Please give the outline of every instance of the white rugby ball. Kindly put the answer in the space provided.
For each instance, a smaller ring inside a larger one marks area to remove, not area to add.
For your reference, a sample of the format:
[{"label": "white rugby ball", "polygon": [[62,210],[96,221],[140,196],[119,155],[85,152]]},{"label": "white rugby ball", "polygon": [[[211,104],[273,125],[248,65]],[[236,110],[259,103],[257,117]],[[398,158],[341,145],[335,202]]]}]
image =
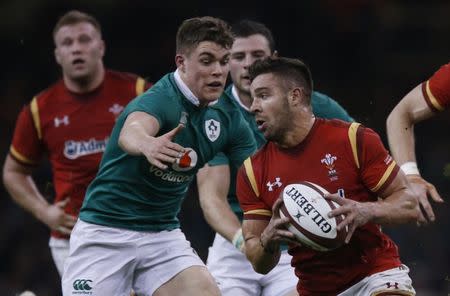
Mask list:
[{"label": "white rugby ball", "polygon": [[336,203],[324,198],[324,195],[328,193],[325,189],[318,185],[310,182],[298,182],[300,183],[286,185],[282,193],[283,203],[280,209],[280,217],[289,217],[290,221],[288,225],[288,230],[295,234],[296,238],[304,245],[318,251],[328,251],[337,248],[343,244],[347,233],[347,228],[337,231],[336,226],[345,218],[341,215],[330,219],[327,214],[332,210],[340,206]]}]

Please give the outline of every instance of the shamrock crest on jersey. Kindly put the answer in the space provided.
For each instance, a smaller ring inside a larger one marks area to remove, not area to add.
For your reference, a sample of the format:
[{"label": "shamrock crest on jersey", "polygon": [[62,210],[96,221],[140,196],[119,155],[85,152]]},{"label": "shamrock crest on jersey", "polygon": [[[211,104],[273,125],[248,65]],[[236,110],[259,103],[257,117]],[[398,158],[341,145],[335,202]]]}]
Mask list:
[{"label": "shamrock crest on jersey", "polygon": [[217,121],[213,119],[210,119],[205,121],[205,131],[208,138],[211,142],[213,142],[217,140],[220,135],[221,128],[220,127],[220,122]]}]

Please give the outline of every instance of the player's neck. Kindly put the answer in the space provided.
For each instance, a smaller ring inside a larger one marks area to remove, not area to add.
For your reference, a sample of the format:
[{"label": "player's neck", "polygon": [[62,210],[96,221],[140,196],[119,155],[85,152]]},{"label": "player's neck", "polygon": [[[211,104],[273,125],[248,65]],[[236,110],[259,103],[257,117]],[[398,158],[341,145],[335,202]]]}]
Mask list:
[{"label": "player's neck", "polygon": [[307,113],[302,115],[296,120],[292,120],[292,128],[287,131],[284,136],[281,140],[276,142],[277,145],[283,148],[291,148],[295,147],[301,143],[307,137],[313,126],[315,121],[315,116],[311,113]]},{"label": "player's neck", "polygon": [[252,104],[253,100],[251,97],[251,94],[248,92],[241,90],[235,86],[234,87],[235,93],[237,96],[237,98],[235,99],[239,100],[240,104],[244,106],[249,111]]},{"label": "player's neck", "polygon": [[103,66],[100,66],[97,71],[90,76],[83,79],[76,80],[72,79],[65,75],[63,77],[64,83],[68,90],[74,93],[81,94],[87,93],[92,91],[99,87],[103,81],[105,73],[105,70]]}]

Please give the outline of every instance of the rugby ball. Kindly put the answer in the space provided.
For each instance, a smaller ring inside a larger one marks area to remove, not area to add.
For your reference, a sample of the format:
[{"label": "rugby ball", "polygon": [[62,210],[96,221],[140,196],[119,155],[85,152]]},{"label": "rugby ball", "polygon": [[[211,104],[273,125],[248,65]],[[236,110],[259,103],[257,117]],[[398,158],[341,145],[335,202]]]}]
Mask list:
[{"label": "rugby ball", "polygon": [[324,198],[324,195],[328,193],[325,189],[318,185],[310,182],[299,182],[299,183],[286,185],[282,193],[283,203],[280,209],[280,216],[289,218],[290,222],[287,227],[296,237],[302,245],[306,246],[318,251],[327,251],[332,250],[344,244],[348,229],[347,228],[337,231],[336,226],[345,218],[341,215],[330,219],[327,214],[332,210],[340,206],[336,203]]}]

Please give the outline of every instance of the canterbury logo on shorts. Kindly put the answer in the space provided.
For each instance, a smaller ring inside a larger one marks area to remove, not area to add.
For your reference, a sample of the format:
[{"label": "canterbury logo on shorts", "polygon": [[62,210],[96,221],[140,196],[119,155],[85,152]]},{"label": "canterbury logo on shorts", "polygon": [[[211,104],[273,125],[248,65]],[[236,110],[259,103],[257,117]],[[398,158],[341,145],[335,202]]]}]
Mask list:
[{"label": "canterbury logo on shorts", "polygon": [[[93,281],[88,279],[78,279],[73,282],[73,286],[74,290],[72,294],[81,294],[80,292],[84,292],[92,290],[92,285]],[[86,294],[87,293],[82,293],[82,294]],[[77,292],[78,290],[79,292]]]}]

